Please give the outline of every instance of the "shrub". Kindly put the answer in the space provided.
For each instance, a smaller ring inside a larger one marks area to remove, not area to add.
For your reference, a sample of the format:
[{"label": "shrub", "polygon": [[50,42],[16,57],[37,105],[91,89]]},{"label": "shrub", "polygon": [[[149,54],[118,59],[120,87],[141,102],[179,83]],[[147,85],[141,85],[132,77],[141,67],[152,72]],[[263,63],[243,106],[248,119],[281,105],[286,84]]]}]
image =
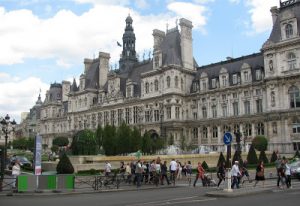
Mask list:
[{"label": "shrub", "polygon": [[267,157],[266,156],[265,151],[261,151],[259,157],[259,161],[263,161],[264,163],[268,163],[269,162]]},{"label": "shrub", "polygon": [[259,151],[266,151],[267,149],[268,141],[265,136],[257,136],[252,140],[252,144],[256,150],[257,149]]},{"label": "shrub", "polygon": [[69,142],[68,138],[64,137],[57,137],[53,139],[52,144],[55,145],[59,146],[60,147],[66,146],[70,143]]},{"label": "shrub", "polygon": [[61,158],[56,168],[57,174],[73,174],[74,172],[74,168],[71,162],[66,154],[67,153],[63,153]]},{"label": "shrub", "polygon": [[209,168],[206,162],[207,161],[203,161],[203,163],[201,164],[204,170],[209,170]]},{"label": "shrub", "polygon": [[276,153],[277,152],[273,151],[270,161],[270,163],[274,163],[278,158]]},{"label": "shrub", "polygon": [[219,161],[218,159],[217,167],[221,165],[221,163],[225,163],[226,161],[224,156],[222,152],[221,152],[219,156]]},{"label": "shrub", "polygon": [[232,159],[232,166],[236,160],[237,161],[238,161],[241,166],[243,163],[242,157],[241,156],[241,152],[239,151],[235,151],[234,155]]},{"label": "shrub", "polygon": [[254,148],[253,145],[251,145],[247,156],[247,160],[249,164],[256,164],[258,163],[258,159]]}]

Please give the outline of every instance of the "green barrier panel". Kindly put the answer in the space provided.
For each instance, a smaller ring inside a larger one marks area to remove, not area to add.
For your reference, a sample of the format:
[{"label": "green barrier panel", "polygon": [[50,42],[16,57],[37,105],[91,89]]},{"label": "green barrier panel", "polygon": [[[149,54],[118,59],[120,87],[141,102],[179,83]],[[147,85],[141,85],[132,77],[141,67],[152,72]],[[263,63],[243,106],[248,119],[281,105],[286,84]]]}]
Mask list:
[{"label": "green barrier panel", "polygon": [[21,176],[21,175],[16,178],[18,178],[18,182],[17,187],[18,187],[18,191],[23,192],[28,190],[28,176]]},{"label": "green barrier panel", "polygon": [[51,190],[56,189],[56,175],[51,175],[47,176],[47,189],[53,189]]},{"label": "green barrier panel", "polygon": [[69,175],[67,176],[66,177],[66,189],[74,189],[74,175]]}]

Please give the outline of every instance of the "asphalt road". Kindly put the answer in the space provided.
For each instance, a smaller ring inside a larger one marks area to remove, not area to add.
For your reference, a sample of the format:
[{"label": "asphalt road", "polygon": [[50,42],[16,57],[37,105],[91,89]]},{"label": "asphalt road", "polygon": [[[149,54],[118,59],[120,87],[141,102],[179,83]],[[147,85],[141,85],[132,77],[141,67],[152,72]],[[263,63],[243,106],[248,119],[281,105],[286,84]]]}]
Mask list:
[{"label": "asphalt road", "polygon": [[60,195],[60,194],[48,196],[40,196],[36,195],[30,196],[0,196],[0,206],[36,206],[34,205],[43,206],[83,206],[87,205],[92,206],[96,206],[100,205],[107,206],[161,206],[165,205],[192,206],[197,205],[214,206],[218,205],[227,206],[239,205],[246,206],[253,206],[257,205],[262,206],[295,206],[300,204],[300,189],[292,189],[283,191],[281,190],[275,190],[271,193],[267,193],[234,198],[222,198],[208,197],[204,195],[206,191],[213,190],[213,188],[194,187],[178,187],[176,188],[171,188],[130,191],[112,192],[88,194],[78,194]]}]

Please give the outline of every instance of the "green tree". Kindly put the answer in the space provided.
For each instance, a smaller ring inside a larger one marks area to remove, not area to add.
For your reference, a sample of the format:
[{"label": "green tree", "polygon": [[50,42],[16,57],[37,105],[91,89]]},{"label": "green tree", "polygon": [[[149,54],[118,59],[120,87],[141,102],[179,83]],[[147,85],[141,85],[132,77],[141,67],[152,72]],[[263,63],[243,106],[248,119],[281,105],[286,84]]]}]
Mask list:
[{"label": "green tree", "polygon": [[209,171],[209,168],[206,162],[207,161],[203,161],[201,165],[202,165],[203,169],[207,171],[208,169]]},{"label": "green tree", "polygon": [[30,136],[27,140],[26,145],[26,149],[32,151],[33,152],[34,151],[35,143],[35,139],[31,137]]},{"label": "green tree", "polygon": [[53,152],[57,153],[59,149],[60,148],[56,145],[52,145],[51,150]]},{"label": "green tree", "polygon": [[268,142],[267,138],[265,136],[259,135],[260,136],[256,136],[252,141],[252,144],[256,150],[261,151],[265,151],[267,150]]},{"label": "green tree", "polygon": [[221,164],[226,162],[225,158],[222,152],[221,152],[219,156],[218,163],[217,162],[217,167],[221,165]]},{"label": "green tree", "polygon": [[234,155],[232,159],[232,166],[236,160],[237,161],[241,164],[243,163],[242,157],[241,156],[241,152],[239,151],[235,151]]},{"label": "green tree", "polygon": [[101,125],[98,125],[96,132],[95,131],[95,136],[98,148],[98,151],[100,151],[100,150],[103,145],[103,133],[104,133],[103,129]]},{"label": "green tree", "polygon": [[72,145],[71,143],[72,154],[75,155],[95,155],[97,150],[97,146],[96,142],[95,135],[91,130],[86,129],[86,130],[79,131],[73,138]]},{"label": "green tree", "polygon": [[258,163],[258,159],[254,148],[253,145],[251,145],[247,156],[247,160],[249,164],[256,164]]},{"label": "green tree", "polygon": [[58,147],[63,147],[68,145],[69,143],[69,141],[67,137],[57,137],[53,139],[52,144],[55,145],[60,146]]},{"label": "green tree", "polygon": [[70,160],[66,154],[67,153],[63,153],[61,158],[60,159],[59,163],[58,163],[56,168],[57,174],[73,174],[74,172],[74,168]]},{"label": "green tree", "polygon": [[275,151],[273,151],[270,161],[272,163],[273,163],[278,159],[277,155]]},{"label": "green tree", "polygon": [[111,156],[112,155],[116,155],[117,153],[116,129],[115,127],[110,125],[106,125],[104,128],[103,133],[103,148],[105,152],[105,155]]},{"label": "green tree", "polygon": [[143,136],[142,141],[142,149],[143,153],[151,154],[152,146],[153,142],[151,138],[149,133],[146,131]]},{"label": "green tree", "polygon": [[269,162],[267,157],[265,153],[265,151],[261,151],[259,157],[259,161],[263,161],[264,163],[268,163]]},{"label": "green tree", "polygon": [[142,149],[142,138],[139,130],[137,129],[139,128],[134,127],[131,135],[131,152],[134,152]]}]

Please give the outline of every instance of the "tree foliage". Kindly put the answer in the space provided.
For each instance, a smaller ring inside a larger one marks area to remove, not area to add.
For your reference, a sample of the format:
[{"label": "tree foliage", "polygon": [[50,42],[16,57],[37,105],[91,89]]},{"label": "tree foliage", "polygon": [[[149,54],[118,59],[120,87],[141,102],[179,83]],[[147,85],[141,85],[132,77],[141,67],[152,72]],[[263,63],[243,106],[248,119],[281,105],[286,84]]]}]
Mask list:
[{"label": "tree foliage", "polygon": [[252,144],[256,150],[261,151],[265,151],[267,150],[268,142],[267,138],[265,136],[259,135],[261,136],[257,136],[252,140]]},{"label": "tree foliage", "polygon": [[17,139],[16,139],[12,141],[12,144],[13,148],[18,149],[24,150],[28,150],[33,151],[34,149],[34,138],[28,137],[30,138],[22,137]]},{"label": "tree foliage", "polygon": [[67,137],[57,137],[53,139],[52,144],[55,145],[60,146],[58,147],[63,147],[68,145],[69,143],[69,141]]},{"label": "tree foliage", "polygon": [[115,127],[110,125],[106,125],[104,128],[103,133],[103,148],[105,152],[105,155],[114,155],[118,154],[117,151],[117,146],[116,129]]},{"label": "tree foliage", "polygon": [[57,174],[73,174],[74,172],[74,168],[70,160],[66,154],[67,153],[63,153],[61,158],[60,159],[59,163],[58,163],[56,168]]},{"label": "tree foliage", "polygon": [[98,151],[100,151],[100,150],[103,145],[103,129],[101,125],[98,125],[97,130],[96,128],[95,136],[98,148]]},{"label": "tree foliage", "polygon": [[202,165],[203,169],[207,171],[209,168],[206,162],[207,161],[203,161],[201,165]]},{"label": "tree foliage", "polygon": [[261,151],[259,157],[259,161],[263,161],[265,163],[269,163],[269,161],[265,153],[265,151]]},{"label": "tree foliage", "polygon": [[219,156],[218,163],[217,162],[217,167],[221,165],[221,164],[226,162],[225,158],[222,152],[221,152]]},{"label": "tree foliage", "polygon": [[79,131],[73,138],[72,145],[71,143],[72,154],[75,155],[95,155],[97,150],[97,146],[94,132],[90,131],[92,130],[85,130]]},{"label": "tree foliage", "polygon": [[258,163],[258,159],[256,153],[256,152],[253,145],[251,145],[247,156],[247,160],[249,164],[256,164]]},{"label": "tree foliage", "polygon": [[236,150],[232,159],[232,166],[236,160],[237,161],[240,163],[238,164],[240,164],[244,163],[243,162],[241,155],[241,152]]},{"label": "tree foliage", "polygon": [[278,159],[277,155],[275,151],[273,151],[270,161],[272,163],[273,163]]}]

